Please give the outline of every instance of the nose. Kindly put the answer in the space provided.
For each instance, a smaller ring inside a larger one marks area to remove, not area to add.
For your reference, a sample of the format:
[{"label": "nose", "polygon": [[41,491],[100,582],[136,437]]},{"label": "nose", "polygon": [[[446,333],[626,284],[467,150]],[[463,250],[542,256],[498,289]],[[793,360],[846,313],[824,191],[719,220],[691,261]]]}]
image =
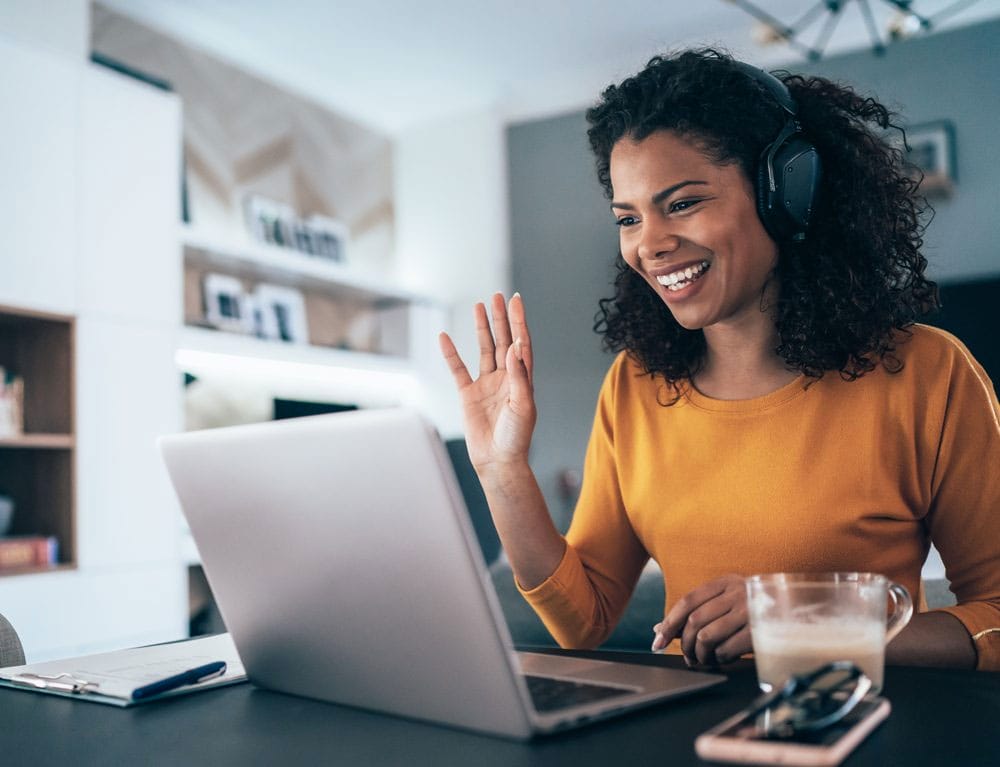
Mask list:
[{"label": "nose", "polygon": [[676,251],[680,244],[680,239],[668,221],[651,216],[644,221],[638,246],[638,256],[643,260],[651,260],[664,257]]}]

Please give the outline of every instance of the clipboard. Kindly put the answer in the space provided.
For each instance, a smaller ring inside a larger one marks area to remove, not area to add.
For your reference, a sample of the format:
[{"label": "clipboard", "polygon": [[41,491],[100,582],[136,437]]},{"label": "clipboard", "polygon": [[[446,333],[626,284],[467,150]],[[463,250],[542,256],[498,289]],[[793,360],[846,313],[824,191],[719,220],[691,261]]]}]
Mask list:
[{"label": "clipboard", "polygon": [[[246,673],[230,635],[226,633],[207,637],[33,664],[0,668],[0,686],[122,707],[127,707],[245,681]],[[157,681],[215,661],[225,661],[225,672],[204,681],[179,687],[139,700],[133,700],[133,691]]]}]

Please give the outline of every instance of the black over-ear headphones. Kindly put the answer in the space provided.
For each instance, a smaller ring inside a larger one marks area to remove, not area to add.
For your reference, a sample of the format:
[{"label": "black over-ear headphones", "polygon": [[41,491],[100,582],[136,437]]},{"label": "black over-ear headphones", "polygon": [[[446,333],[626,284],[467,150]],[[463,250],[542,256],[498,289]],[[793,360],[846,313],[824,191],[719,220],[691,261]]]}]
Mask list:
[{"label": "black over-ear headphones", "polygon": [[770,93],[788,116],[784,126],[773,141],[763,149],[757,163],[755,185],[757,210],[764,227],[775,241],[801,241],[805,239],[818,194],[821,172],[821,161],[815,146],[803,136],[797,117],[797,107],[786,85],[772,74],[742,62],[734,62],[740,70],[753,79]]}]

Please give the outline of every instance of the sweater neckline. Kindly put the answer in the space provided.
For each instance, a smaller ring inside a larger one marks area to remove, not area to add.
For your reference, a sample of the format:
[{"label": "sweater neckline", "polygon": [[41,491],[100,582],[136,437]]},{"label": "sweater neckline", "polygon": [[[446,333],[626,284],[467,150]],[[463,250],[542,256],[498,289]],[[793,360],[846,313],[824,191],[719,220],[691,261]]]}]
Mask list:
[{"label": "sweater neckline", "polygon": [[756,413],[776,407],[804,394],[806,390],[806,378],[805,374],[800,374],[790,382],[767,394],[755,398],[735,400],[728,400],[716,399],[703,394],[688,382],[683,393],[684,399],[692,405],[700,409],[714,412],[739,414],[744,413]]}]

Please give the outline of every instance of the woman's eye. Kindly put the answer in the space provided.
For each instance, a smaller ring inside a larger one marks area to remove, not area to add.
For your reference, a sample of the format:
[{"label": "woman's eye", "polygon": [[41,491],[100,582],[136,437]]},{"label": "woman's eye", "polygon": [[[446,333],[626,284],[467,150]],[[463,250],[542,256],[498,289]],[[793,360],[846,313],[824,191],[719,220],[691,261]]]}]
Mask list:
[{"label": "woman's eye", "polygon": [[700,199],[684,199],[671,204],[669,208],[670,212],[680,212],[688,209],[700,202]]},{"label": "woman's eye", "polygon": [[634,216],[622,216],[624,217],[617,218],[615,222],[616,226],[621,227],[626,227],[631,226],[635,224],[637,220]]}]

